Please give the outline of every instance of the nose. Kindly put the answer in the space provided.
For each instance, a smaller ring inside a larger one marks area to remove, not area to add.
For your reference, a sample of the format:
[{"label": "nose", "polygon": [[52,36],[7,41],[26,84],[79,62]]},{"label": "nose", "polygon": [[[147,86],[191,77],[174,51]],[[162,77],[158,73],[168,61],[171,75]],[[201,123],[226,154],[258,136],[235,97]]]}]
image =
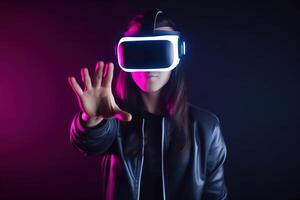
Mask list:
[{"label": "nose", "polygon": [[159,72],[156,72],[152,71],[150,72],[146,72],[148,76],[158,76],[159,74]]}]

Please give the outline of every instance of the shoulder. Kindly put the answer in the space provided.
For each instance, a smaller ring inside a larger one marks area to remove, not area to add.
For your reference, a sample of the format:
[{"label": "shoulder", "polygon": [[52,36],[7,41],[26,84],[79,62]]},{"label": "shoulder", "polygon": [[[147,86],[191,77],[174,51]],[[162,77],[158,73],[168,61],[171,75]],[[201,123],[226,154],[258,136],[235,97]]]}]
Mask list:
[{"label": "shoulder", "polygon": [[216,114],[209,110],[204,108],[199,107],[190,103],[188,103],[188,107],[189,113],[190,118],[193,129],[194,136],[200,140],[205,142],[206,143],[211,144],[213,140],[219,139],[217,138],[222,139],[222,134],[220,130],[220,120],[218,116]]},{"label": "shoulder", "polygon": [[192,122],[195,121],[201,123],[205,123],[213,126],[220,123],[219,117],[216,114],[209,110],[204,108],[202,108],[190,103],[188,103],[188,110],[190,118],[191,118]]}]

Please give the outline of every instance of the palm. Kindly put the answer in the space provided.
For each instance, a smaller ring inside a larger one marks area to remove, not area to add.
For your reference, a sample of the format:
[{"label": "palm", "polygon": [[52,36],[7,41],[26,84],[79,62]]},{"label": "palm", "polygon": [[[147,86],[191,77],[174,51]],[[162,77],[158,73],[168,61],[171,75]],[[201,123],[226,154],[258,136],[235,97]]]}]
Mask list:
[{"label": "palm", "polygon": [[131,120],[131,114],[125,111],[121,110],[115,101],[111,88],[111,84],[113,76],[113,64],[111,63],[106,67],[107,75],[103,78],[103,70],[104,62],[98,62],[97,64],[94,81],[93,86],[89,75],[87,67],[82,72],[82,78],[85,85],[85,89],[83,92],[82,90],[74,77],[72,77],[69,81],[72,87],[78,98],[81,110],[86,113],[90,117],[99,117],[99,116],[103,118],[118,117],[120,120],[129,121]]},{"label": "palm", "polygon": [[98,90],[93,88],[92,90],[88,90],[84,92],[80,99],[81,99],[81,105],[82,109],[85,112],[90,116],[100,116],[100,115],[105,118],[108,118],[114,116],[116,107],[114,98],[110,90],[106,88],[105,88]]}]

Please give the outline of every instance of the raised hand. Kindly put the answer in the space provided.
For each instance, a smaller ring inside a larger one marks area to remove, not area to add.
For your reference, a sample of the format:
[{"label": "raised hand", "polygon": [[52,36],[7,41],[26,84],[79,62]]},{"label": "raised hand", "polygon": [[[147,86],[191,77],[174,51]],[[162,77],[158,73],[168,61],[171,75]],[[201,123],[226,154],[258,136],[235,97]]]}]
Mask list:
[{"label": "raised hand", "polygon": [[104,65],[104,61],[100,61],[96,64],[94,80],[93,84],[89,74],[88,68],[81,68],[81,74],[82,80],[85,86],[84,92],[74,77],[68,77],[68,80],[71,86],[77,97],[80,107],[83,112],[83,117],[87,121],[91,119],[101,121],[106,118],[116,117],[120,120],[125,121],[131,121],[133,115],[119,108],[115,101],[112,91],[111,84],[112,86],[113,72],[114,66],[111,62],[106,64],[105,69],[105,73],[103,73]]}]

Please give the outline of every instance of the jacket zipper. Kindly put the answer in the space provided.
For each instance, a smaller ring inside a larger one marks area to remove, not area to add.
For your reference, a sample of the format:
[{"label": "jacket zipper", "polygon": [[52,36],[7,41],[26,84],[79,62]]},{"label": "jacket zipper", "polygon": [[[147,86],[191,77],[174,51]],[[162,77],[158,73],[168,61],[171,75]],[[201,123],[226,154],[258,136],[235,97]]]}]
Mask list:
[{"label": "jacket zipper", "polygon": [[142,154],[141,167],[139,176],[138,185],[137,200],[141,199],[140,198],[140,190],[141,178],[143,169],[144,157],[144,128],[145,120],[143,117],[142,122]]},{"label": "jacket zipper", "polygon": [[162,172],[163,192],[163,199],[166,200],[165,182],[164,169],[164,147],[165,131],[165,127],[164,125],[165,119],[163,116],[162,123],[162,138],[161,153],[161,166]]},{"label": "jacket zipper", "polygon": [[[161,168],[162,172],[163,192],[163,199],[166,200],[165,182],[164,169],[164,148],[165,130],[165,119],[163,116],[162,123],[162,132],[161,155]],[[145,120],[143,117],[142,124],[142,156],[141,167],[139,176],[138,187],[137,200],[141,199],[140,198],[140,190],[141,178],[143,169],[144,157],[144,132]]]}]

